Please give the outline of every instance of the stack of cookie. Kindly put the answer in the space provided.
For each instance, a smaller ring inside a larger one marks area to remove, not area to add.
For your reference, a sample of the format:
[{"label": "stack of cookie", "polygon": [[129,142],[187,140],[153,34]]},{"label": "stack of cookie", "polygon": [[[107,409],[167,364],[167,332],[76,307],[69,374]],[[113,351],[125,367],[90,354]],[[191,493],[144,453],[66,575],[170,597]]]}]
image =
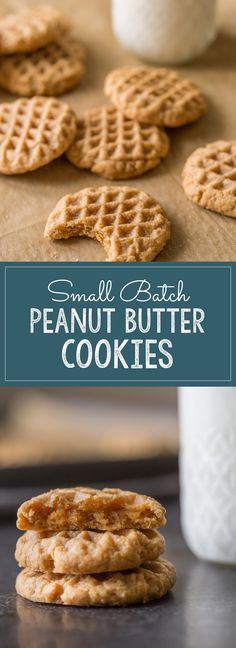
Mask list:
[{"label": "stack of cookie", "polygon": [[36,95],[53,96],[61,94],[69,90],[78,84],[84,73],[85,49],[77,40],[69,38],[70,23],[64,15],[52,7],[43,4],[12,14],[8,14],[0,19],[0,86],[14,94],[26,97],[30,97]]},{"label": "stack of cookie", "polygon": [[165,548],[164,538],[155,528],[165,524],[165,509],[155,500],[146,496],[120,490],[106,488],[102,490],[78,487],[69,489],[57,489],[40,495],[22,504],[18,511],[17,527],[27,532],[18,540],[15,555],[20,566],[24,568],[17,577],[16,590],[21,596],[35,602],[69,605],[88,606],[117,606],[149,601],[161,598],[173,587],[177,575],[173,565],[160,557]]}]

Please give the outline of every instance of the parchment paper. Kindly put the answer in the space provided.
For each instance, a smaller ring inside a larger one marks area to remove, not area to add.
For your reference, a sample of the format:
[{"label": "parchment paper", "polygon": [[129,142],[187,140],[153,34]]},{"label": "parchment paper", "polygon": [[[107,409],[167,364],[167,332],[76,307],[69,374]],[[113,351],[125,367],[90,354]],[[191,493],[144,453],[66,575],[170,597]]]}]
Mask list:
[{"label": "parchment paper", "polygon": [[[139,178],[130,180],[126,183],[141,188],[155,196],[166,210],[172,223],[172,238],[158,259],[163,261],[236,261],[236,219],[225,217],[202,209],[188,201],[181,186],[181,172],[186,158],[197,147],[215,139],[236,139],[236,0],[221,0],[219,4],[219,35],[211,47],[200,59],[182,68],[189,78],[198,83],[207,97],[209,108],[206,116],[196,124],[170,131],[171,149],[168,157],[157,169]],[[48,216],[60,197],[68,193],[77,191],[84,187],[109,183],[96,175],[77,170],[66,159],[62,158],[39,170],[20,176],[0,176],[0,261],[103,261],[105,257],[103,249],[98,243],[87,239],[71,239],[65,242],[49,242],[43,239],[44,226]],[[109,0],[50,0],[50,4],[62,9],[72,16],[75,34],[87,45],[89,54],[87,74],[79,87],[74,91],[63,96],[79,113],[88,108],[108,103],[103,94],[103,80],[108,71],[117,66],[135,63],[139,60],[122,48],[112,34]],[[38,3],[26,0],[1,0],[0,14]],[[0,101],[9,101],[10,95],[0,91]]]}]

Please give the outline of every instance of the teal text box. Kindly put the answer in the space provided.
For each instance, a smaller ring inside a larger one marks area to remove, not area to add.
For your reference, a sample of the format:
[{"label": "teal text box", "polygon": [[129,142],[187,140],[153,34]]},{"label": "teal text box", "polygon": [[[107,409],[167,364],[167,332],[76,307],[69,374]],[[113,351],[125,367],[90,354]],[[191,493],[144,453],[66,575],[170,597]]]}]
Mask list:
[{"label": "teal text box", "polygon": [[[168,385],[235,385],[234,341],[233,334],[235,323],[235,282],[236,264],[197,264],[187,263],[117,264],[29,263],[11,264],[0,265],[2,306],[2,342],[1,385],[48,385],[52,386],[75,385],[145,386]],[[125,331],[125,315],[128,309],[132,309],[134,331]],[[71,333],[71,313],[75,311],[87,330],[82,331],[74,317],[74,329]],[[114,366],[114,356],[117,349],[125,340],[125,344],[121,354],[126,366],[118,359]],[[89,312],[93,328],[99,325],[98,310],[100,309],[101,326],[96,333],[89,330]],[[194,316],[199,320],[204,311],[204,319],[193,333]],[[112,324],[111,331],[107,330],[108,316],[104,309],[111,309],[110,316]],[[79,359],[83,366],[77,364],[76,355],[77,345],[81,349]],[[66,361],[69,366],[64,364],[62,356],[67,342]],[[30,315],[33,311],[33,331],[30,332]],[[88,347],[92,353],[90,363],[86,366],[89,353]],[[47,329],[43,333],[43,314]],[[106,365],[110,352],[111,361]],[[73,295],[79,295],[79,302]],[[168,300],[171,294],[174,301]]]}]

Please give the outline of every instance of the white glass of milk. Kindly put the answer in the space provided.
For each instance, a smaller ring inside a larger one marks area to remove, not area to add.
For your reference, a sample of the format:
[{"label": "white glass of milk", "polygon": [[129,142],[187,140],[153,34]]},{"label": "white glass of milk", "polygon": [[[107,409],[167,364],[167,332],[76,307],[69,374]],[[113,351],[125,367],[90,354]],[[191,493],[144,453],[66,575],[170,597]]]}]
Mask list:
[{"label": "white glass of milk", "polygon": [[194,554],[199,558],[223,563],[236,565],[236,387],[180,387],[179,393],[180,447],[180,491],[181,519],[183,534],[187,544]]},{"label": "white glass of milk", "polygon": [[113,30],[117,38],[125,47],[144,59],[162,64],[180,64],[188,61],[202,54],[214,38],[216,33],[215,18],[216,0],[112,0],[112,12]]}]

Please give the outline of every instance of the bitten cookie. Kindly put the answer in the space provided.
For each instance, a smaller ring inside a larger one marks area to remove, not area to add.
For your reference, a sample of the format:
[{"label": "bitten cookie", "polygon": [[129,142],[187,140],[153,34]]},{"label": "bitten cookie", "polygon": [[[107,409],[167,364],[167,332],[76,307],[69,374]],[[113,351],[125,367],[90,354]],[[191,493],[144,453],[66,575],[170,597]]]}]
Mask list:
[{"label": "bitten cookie", "polygon": [[163,210],[156,200],[144,192],[130,187],[104,187],[85,188],[76,194],[64,196],[57,204],[47,221],[44,234],[45,238],[60,239],[66,239],[77,236],[87,236],[98,240],[105,249],[108,261],[119,262],[141,262],[153,260],[161,251],[170,237],[170,224]]},{"label": "bitten cookie", "polygon": [[86,56],[85,49],[77,40],[60,39],[62,40],[50,44],[43,48],[30,53],[26,53],[18,54],[2,57],[0,67],[0,85],[5,89],[12,93],[27,97],[36,95],[53,96],[62,94],[71,89],[78,84],[85,71],[84,61]]},{"label": "bitten cookie", "polygon": [[35,97],[31,99],[19,99],[11,103],[0,104],[0,172],[6,174],[19,174],[31,171],[47,164],[64,153],[71,143],[75,135],[76,129],[76,117],[70,106],[53,98]]},{"label": "bitten cookie", "polygon": [[70,22],[62,13],[51,7],[43,4],[30,9],[26,9],[15,13],[8,14],[0,18],[0,54],[13,54],[19,52],[31,52],[52,42],[58,39],[67,32],[70,26]]},{"label": "bitten cookie", "polygon": [[82,576],[74,575],[61,575],[49,573],[42,573],[25,568],[18,576],[16,582],[16,590],[18,594],[32,601],[36,602],[67,605],[88,606],[121,606],[138,603],[143,603],[163,597],[174,585],[176,580],[176,570],[171,563],[163,559],[145,563],[142,567],[134,570],[95,575],[86,575]]},{"label": "bitten cookie", "polygon": [[67,574],[87,574],[118,571],[139,567],[144,562],[158,558],[165,551],[165,542],[163,536],[155,530],[147,530],[141,531],[134,529],[127,529],[122,531],[111,531],[99,532],[86,530],[80,531],[62,531],[57,533],[38,531],[39,532],[29,531],[24,534],[17,541],[15,557],[21,567],[27,567],[33,570]]},{"label": "bitten cookie", "polygon": [[206,102],[197,86],[178,72],[164,68],[156,68],[143,65],[132,67],[123,67],[113,70],[105,79],[105,93],[116,107],[124,112],[128,118],[145,123],[154,124],[158,126],[175,127],[181,126],[199,119],[206,112]]},{"label": "bitten cookie", "polygon": [[67,529],[74,530],[78,529],[107,530],[119,530],[132,528],[141,529],[155,528],[165,524],[165,509],[153,498],[127,491],[105,488],[101,490],[83,487],[62,489],[55,489],[37,496],[23,503],[18,510],[17,519],[17,527],[22,530],[63,530]]},{"label": "bitten cookie", "polygon": [[236,217],[236,141],[216,141],[194,151],[187,161],[183,170],[183,184],[184,190],[189,199],[207,209],[215,211],[231,217]]},{"label": "bitten cookie", "polygon": [[168,153],[169,149],[169,139],[166,133],[155,126],[143,125],[129,119],[119,110],[112,106],[106,106],[88,111],[79,119],[76,138],[67,152],[67,158],[76,166],[82,169],[88,169],[109,179],[125,179],[140,175],[157,166]]}]

